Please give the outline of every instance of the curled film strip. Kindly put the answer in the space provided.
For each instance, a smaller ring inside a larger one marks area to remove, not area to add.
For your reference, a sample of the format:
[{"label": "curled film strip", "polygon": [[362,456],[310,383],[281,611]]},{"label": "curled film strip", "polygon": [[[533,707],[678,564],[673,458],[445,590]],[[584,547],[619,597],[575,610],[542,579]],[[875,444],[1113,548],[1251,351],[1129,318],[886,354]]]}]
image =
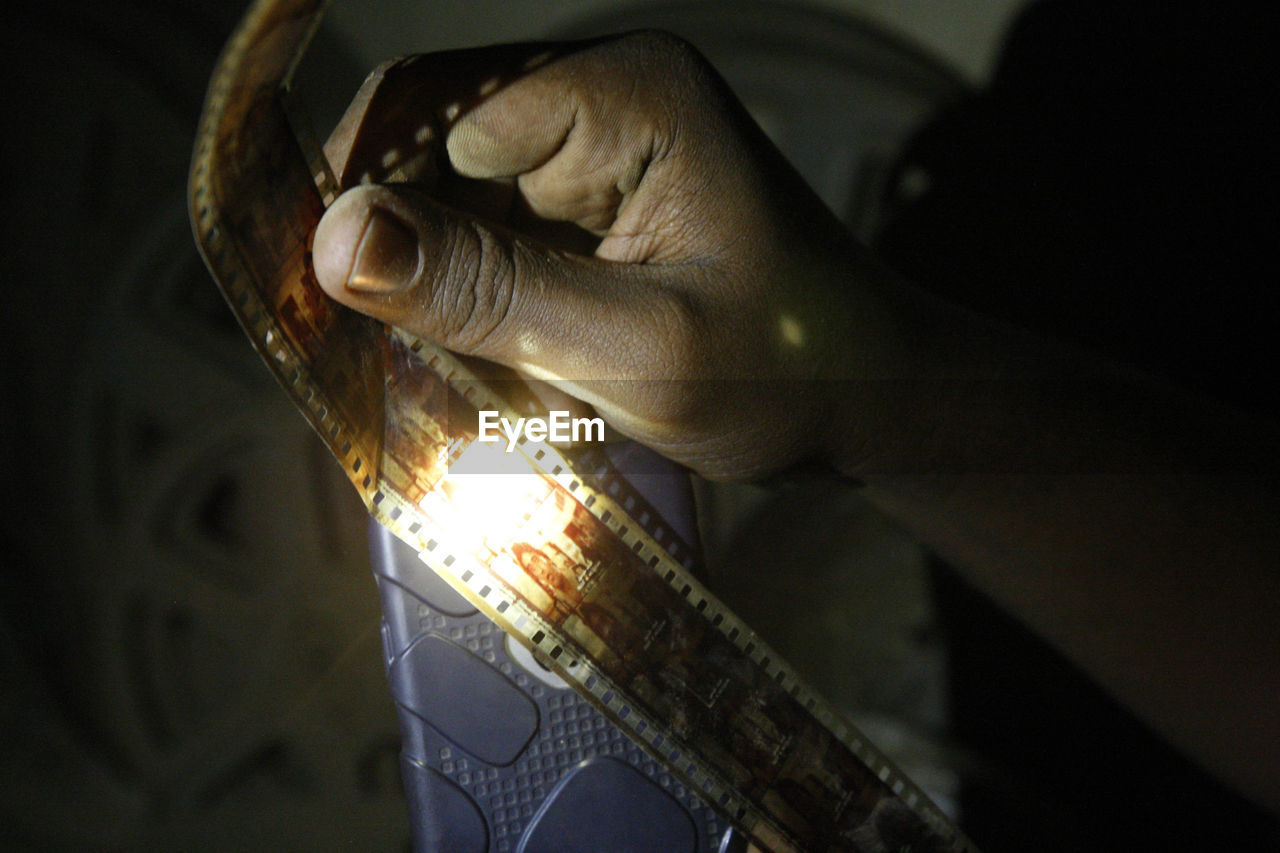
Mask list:
[{"label": "curled film strip", "polygon": [[493,410],[510,419],[530,412],[514,385],[481,381],[465,362],[437,347],[347,310],[325,298],[310,269],[308,240],[338,186],[287,95],[289,79],[324,9],[320,0],[262,0],[249,9],[215,69],[198,133],[189,189],[193,228],[206,261],[256,348],[342,465],[374,517],[419,552],[422,560],[519,642],[525,645],[689,787],[767,850],[974,850],[972,845],[911,781],[813,691],[753,632],[724,607],[691,573],[693,553],[600,454],[572,457],[545,443],[521,438],[514,454],[476,439],[477,409]]}]

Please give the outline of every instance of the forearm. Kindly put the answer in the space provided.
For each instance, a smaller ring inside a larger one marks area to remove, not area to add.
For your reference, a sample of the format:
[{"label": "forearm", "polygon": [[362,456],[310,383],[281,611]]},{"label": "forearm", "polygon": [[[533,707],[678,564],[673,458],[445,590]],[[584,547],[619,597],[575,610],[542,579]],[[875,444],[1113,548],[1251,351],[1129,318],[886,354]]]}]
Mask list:
[{"label": "forearm", "polygon": [[858,437],[858,458],[846,461],[845,471],[866,483],[866,496],[912,528],[978,586],[1089,671],[1103,686],[1189,754],[1269,807],[1280,812],[1280,653],[1275,626],[1280,611],[1278,449],[1275,432],[1211,402],[1194,398],[1152,377],[993,323],[903,287],[885,301],[904,340],[919,342],[901,347],[903,368],[878,381],[855,383],[850,395],[864,411],[875,412],[878,440]]}]

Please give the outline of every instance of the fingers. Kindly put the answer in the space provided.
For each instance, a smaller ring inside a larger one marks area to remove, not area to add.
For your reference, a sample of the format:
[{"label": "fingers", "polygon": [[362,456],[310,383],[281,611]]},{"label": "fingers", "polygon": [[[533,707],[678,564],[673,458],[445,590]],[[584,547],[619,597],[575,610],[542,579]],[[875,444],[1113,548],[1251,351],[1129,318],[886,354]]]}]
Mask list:
[{"label": "fingers", "polygon": [[[637,36],[588,45],[552,58],[535,69],[498,88],[458,118],[447,134],[449,160],[459,173],[473,178],[522,177],[522,186],[563,186],[571,176],[579,194],[614,194],[633,191],[644,162],[669,135],[671,120],[666,99],[655,96],[641,68],[625,60],[628,53],[649,65],[653,57],[634,48]],[[546,206],[541,192],[529,200],[537,210]],[[530,172],[543,176],[530,182]],[[573,219],[572,211],[557,218]]]},{"label": "fingers", "polygon": [[314,238],[313,257],[317,280],[329,295],[352,308],[408,330],[455,351],[495,361],[544,379],[597,379],[636,378],[656,363],[648,339],[661,334],[653,319],[661,316],[665,290],[653,271],[557,252],[448,210],[412,191],[367,185],[344,193],[323,216]]},{"label": "fingers", "polygon": [[[449,129],[446,144],[450,162],[459,173],[474,178],[516,178],[522,199],[535,216],[571,222],[603,239],[597,256],[633,263],[671,260],[674,247],[635,237],[659,231],[661,210],[691,209],[690,190],[700,182],[691,172],[710,172],[708,160],[722,159],[729,149],[728,140],[708,136],[692,126],[715,110],[698,99],[711,96],[714,87],[703,85],[710,69],[693,50],[673,37],[656,33],[638,33],[585,45],[561,53],[482,99]],[[683,161],[673,166],[673,153],[681,134],[703,137],[700,150],[683,150]]]},{"label": "fingers", "polygon": [[[639,34],[599,41],[554,45],[513,45],[415,57],[384,65],[369,78],[325,148],[344,188],[363,183],[415,183],[450,204],[497,221],[509,221],[492,203],[481,212],[472,201],[478,185],[503,180],[518,182],[520,207],[538,218],[573,223],[599,237],[607,236],[655,163],[663,159],[681,129],[681,115],[696,114],[677,90],[699,76],[683,66],[700,67],[696,54],[674,38],[655,34]],[[629,234],[645,230],[644,217],[635,217],[623,228]],[[611,259],[641,261],[653,258],[609,252]]]},{"label": "fingers", "polygon": [[423,176],[423,169],[437,172],[445,138],[456,119],[472,110],[485,96],[555,55],[556,45],[506,45],[409,57],[382,64],[366,80],[325,145],[325,154],[344,189],[363,183],[416,182]]},{"label": "fingers", "polygon": [[[699,56],[673,37],[642,34],[586,44],[506,47],[420,57],[386,66],[370,79],[325,149],[347,190],[325,213],[314,236],[313,257],[318,283],[338,302],[451,349],[543,380],[589,403],[616,429],[706,473],[766,470],[777,456],[764,436],[783,428],[753,416],[758,401],[741,391],[743,377],[809,375],[827,350],[817,335],[797,332],[794,289],[822,275],[812,258],[826,258],[826,240],[797,266],[790,259],[818,230],[806,226],[820,203],[793,189],[794,175],[778,168],[761,136],[744,131],[745,114]],[[769,406],[792,424],[811,414],[789,383]],[[778,357],[779,312],[792,342],[784,357]]]}]

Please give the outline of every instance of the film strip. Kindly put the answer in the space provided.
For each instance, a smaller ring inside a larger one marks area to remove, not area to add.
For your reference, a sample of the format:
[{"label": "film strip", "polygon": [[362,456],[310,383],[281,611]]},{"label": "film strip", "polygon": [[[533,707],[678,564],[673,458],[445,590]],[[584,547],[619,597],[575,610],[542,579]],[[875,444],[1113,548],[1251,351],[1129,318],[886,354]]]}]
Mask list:
[{"label": "film strip", "polygon": [[765,849],[778,851],[975,850],[916,786],[799,678],[755,633],[725,608],[692,574],[693,551],[599,454],[574,455],[523,437],[513,452],[478,439],[477,411],[485,408],[511,420],[534,411],[517,384],[481,381],[466,362],[432,345],[343,308],[325,298],[311,272],[308,241],[325,206],[336,196],[337,184],[287,97],[290,77],[324,9],[320,0],[261,0],[248,11],[215,70],[198,135],[189,188],[193,227],[206,261],[256,348],[338,460],[373,515],[471,603],[542,660],[681,781]]}]

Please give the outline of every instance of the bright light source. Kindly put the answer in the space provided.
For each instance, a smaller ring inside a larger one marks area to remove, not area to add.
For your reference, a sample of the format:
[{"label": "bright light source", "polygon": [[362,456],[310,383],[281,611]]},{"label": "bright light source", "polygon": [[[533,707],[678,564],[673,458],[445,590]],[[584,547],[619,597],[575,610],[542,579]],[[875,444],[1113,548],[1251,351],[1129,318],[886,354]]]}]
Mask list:
[{"label": "bright light source", "polygon": [[421,501],[422,508],[436,521],[450,548],[455,553],[476,554],[483,550],[500,552],[513,541],[526,538],[530,531],[522,531],[529,517],[548,496],[552,487],[521,453],[506,453],[498,443],[488,443],[473,442],[451,466],[447,474]]}]

